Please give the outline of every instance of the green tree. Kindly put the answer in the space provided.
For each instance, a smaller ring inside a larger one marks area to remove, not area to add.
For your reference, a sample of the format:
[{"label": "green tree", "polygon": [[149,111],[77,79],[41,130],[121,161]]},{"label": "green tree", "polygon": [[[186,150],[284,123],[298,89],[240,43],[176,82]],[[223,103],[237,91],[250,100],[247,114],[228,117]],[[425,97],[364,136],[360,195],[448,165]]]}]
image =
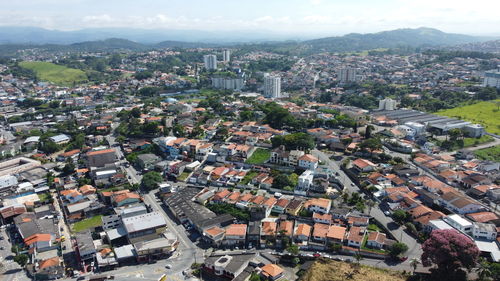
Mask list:
[{"label": "green tree", "polygon": [[19,254],[14,257],[14,261],[20,265],[22,267],[24,267],[26,264],[29,258],[26,254]]},{"label": "green tree", "polygon": [[158,188],[158,184],[163,181],[163,178],[160,173],[152,171],[147,173],[143,176],[141,183],[141,188],[142,188],[148,191],[151,190]]},{"label": "green tree", "polygon": [[399,224],[403,224],[409,218],[409,214],[406,211],[402,210],[397,210],[393,212],[392,217],[396,223],[397,222]]},{"label": "green tree", "polygon": [[406,244],[399,242],[397,242],[395,243],[389,247],[389,255],[394,258],[395,258],[403,254],[408,250],[408,246]]},{"label": "green tree", "polygon": [[295,255],[295,256],[299,254],[299,248],[298,246],[294,244],[290,244],[286,249],[290,254]]}]

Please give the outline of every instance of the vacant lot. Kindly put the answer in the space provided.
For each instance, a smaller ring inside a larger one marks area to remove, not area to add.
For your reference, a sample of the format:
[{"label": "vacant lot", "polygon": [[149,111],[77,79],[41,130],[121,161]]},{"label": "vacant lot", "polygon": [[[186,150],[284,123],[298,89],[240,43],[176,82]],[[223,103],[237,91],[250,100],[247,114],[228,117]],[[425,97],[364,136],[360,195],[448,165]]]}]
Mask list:
[{"label": "vacant lot", "polygon": [[499,100],[491,101],[480,102],[472,105],[463,106],[437,112],[436,114],[444,116],[453,117],[479,124],[483,125],[485,127],[486,131],[495,134],[500,134],[500,98]]},{"label": "vacant lot", "polygon": [[97,216],[80,221],[73,224],[72,229],[73,232],[80,232],[88,229],[97,227],[102,225],[102,220],[101,215],[97,215]]},{"label": "vacant lot", "polygon": [[264,163],[270,158],[271,154],[269,150],[268,149],[258,148],[251,156],[251,157],[247,159],[246,163],[249,164],[262,164]]},{"label": "vacant lot", "polygon": [[367,281],[403,281],[407,278],[400,273],[366,266],[362,265],[360,266],[343,262],[324,260],[317,260],[312,266],[300,279],[302,281],[342,281],[346,280]]},{"label": "vacant lot", "polygon": [[498,145],[492,147],[478,150],[474,152],[476,156],[480,159],[485,160],[489,160],[497,162],[500,162],[500,146]]},{"label": "vacant lot", "polygon": [[20,65],[21,67],[33,70],[36,74],[38,79],[41,81],[45,81],[60,85],[67,86],[72,86],[79,83],[87,81],[87,76],[82,70],[69,68],[64,66],[53,64],[54,63],[44,62],[35,61],[33,62],[21,62]]}]

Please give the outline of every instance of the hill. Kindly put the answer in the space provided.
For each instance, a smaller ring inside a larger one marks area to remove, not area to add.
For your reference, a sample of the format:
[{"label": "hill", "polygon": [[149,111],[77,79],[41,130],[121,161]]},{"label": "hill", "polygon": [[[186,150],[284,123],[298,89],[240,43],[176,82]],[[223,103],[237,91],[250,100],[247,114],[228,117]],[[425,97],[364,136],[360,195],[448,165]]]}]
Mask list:
[{"label": "hill", "polygon": [[342,36],[317,39],[305,41],[304,44],[308,45],[310,49],[314,51],[342,52],[361,51],[382,48],[413,47],[453,45],[481,41],[485,38],[459,34],[446,33],[436,29],[422,27],[415,29],[400,29],[375,33],[361,34],[353,33]]},{"label": "hill", "polygon": [[358,267],[356,264],[327,260],[317,260],[311,267],[299,280],[302,281],[342,281],[346,280],[367,281],[403,281],[408,279],[404,275],[398,272],[391,271],[362,265]]},{"label": "hill", "polygon": [[105,52],[122,50],[139,51],[143,51],[149,49],[153,49],[152,47],[142,44],[125,39],[115,38],[108,38],[110,39],[95,41],[89,41],[71,44],[72,45],[67,46],[68,50],[94,52],[92,51],[103,51]]},{"label": "hill", "polygon": [[31,62],[26,61],[19,63],[21,67],[33,70],[36,74],[37,78],[42,81],[47,81],[59,85],[67,86],[71,86],[77,83],[81,83],[87,81],[87,76],[82,70],[69,68],[67,67],[47,62],[41,62],[37,61]]},{"label": "hill", "polygon": [[480,102],[475,104],[458,107],[446,110],[439,111],[434,114],[445,116],[453,117],[472,122],[480,124],[484,126],[487,132],[495,134],[500,135],[500,99],[493,101],[488,101]]}]

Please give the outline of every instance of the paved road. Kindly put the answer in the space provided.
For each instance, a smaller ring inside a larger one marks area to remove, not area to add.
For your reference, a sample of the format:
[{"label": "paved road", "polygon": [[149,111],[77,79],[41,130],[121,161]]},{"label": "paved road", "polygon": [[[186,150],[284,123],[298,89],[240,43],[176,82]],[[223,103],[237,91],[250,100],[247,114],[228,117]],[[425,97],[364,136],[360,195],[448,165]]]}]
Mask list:
[{"label": "paved road", "polygon": [[6,229],[0,229],[0,237],[2,237],[0,241],[0,262],[3,266],[4,269],[0,268],[0,281],[26,281],[30,280],[26,275],[22,268],[15,262],[13,260],[14,255],[11,251],[12,244],[10,244],[8,235]]},{"label": "paved road", "polygon": [[[408,260],[402,264],[408,263],[413,258],[420,258],[422,253],[420,244],[412,237],[405,232],[402,227],[395,229],[391,226],[395,225],[395,224],[391,217],[386,216],[379,208],[373,207],[370,212],[370,216],[371,216],[390,230],[391,234],[398,240],[408,245],[409,250],[404,254],[408,256]],[[339,179],[344,185],[346,191],[350,194],[356,192],[360,192],[359,187],[352,183],[348,176],[341,170],[338,163],[330,159],[328,154],[318,150],[313,150],[312,153],[314,155],[321,161],[331,169],[335,172],[339,172]]]}]

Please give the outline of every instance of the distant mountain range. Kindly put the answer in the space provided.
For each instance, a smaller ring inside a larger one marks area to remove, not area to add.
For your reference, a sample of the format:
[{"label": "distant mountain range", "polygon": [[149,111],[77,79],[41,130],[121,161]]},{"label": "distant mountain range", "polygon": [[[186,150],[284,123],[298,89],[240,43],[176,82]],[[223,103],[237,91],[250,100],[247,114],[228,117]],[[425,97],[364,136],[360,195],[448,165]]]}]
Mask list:
[{"label": "distant mountain range", "polygon": [[[217,36],[210,38],[211,32],[191,31],[168,31],[129,29],[88,29],[76,31],[56,31],[30,27],[0,27],[0,46],[0,50],[8,54],[16,50],[26,48],[36,48],[71,51],[111,51],[120,50],[141,51],[155,49],[175,47],[187,48],[198,47],[213,47],[236,46],[259,49],[285,51],[293,50],[293,54],[315,53],[327,51],[332,52],[351,52],[378,49],[379,48],[452,46],[460,44],[483,42],[494,38],[479,37],[467,35],[447,33],[431,28],[403,29],[364,34],[353,33],[342,36],[330,37],[301,41],[297,40],[279,41],[260,41],[249,38],[242,39],[238,37],[227,37],[218,41]],[[211,39],[201,40],[201,33]],[[244,33],[238,36],[244,37]]]}]

